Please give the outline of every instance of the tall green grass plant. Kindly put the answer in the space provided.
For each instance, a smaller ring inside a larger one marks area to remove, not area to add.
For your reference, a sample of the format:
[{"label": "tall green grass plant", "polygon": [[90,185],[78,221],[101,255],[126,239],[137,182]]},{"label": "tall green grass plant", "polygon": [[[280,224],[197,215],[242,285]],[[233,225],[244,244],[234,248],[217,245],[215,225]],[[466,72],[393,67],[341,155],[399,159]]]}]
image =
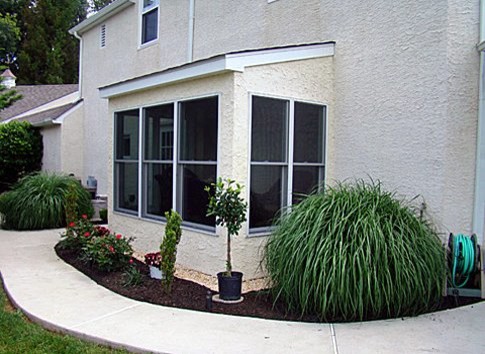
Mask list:
[{"label": "tall green grass plant", "polygon": [[439,301],[446,274],[444,250],[435,230],[430,223],[417,216],[407,202],[398,199],[395,194],[383,190],[380,183],[370,184],[359,181],[354,184],[340,184],[333,188],[327,187],[324,193],[311,195],[282,216],[266,246],[264,261],[273,283],[275,300],[282,299],[290,310],[305,314],[313,314],[324,320],[362,320],[368,318],[394,317],[418,314],[429,309]]},{"label": "tall green grass plant", "polygon": [[71,187],[71,194],[75,194],[75,199],[77,202],[77,215],[85,214],[90,218],[94,212],[92,207],[89,193],[84,189],[78,181],[73,178],[65,175],[41,172],[37,174],[27,176],[20,180],[11,191],[5,193],[0,196],[0,204],[1,224],[2,228],[18,230],[31,230],[62,227],[66,225],[66,217],[65,213],[66,203],[66,197]]}]

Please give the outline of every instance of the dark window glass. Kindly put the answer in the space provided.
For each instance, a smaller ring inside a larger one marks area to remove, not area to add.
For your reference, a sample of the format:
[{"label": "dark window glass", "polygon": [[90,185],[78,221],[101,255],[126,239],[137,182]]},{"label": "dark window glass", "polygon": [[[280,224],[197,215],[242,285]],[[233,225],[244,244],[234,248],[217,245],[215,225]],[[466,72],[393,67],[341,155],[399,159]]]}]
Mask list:
[{"label": "dark window glass", "polygon": [[153,40],[157,38],[158,34],[158,9],[156,8],[142,15],[142,44]]},{"label": "dark window glass", "polygon": [[263,97],[253,96],[252,101],[252,134],[251,161],[285,162],[287,160],[286,156],[287,146],[286,139],[287,135],[288,109],[288,101]]},{"label": "dark window glass", "polygon": [[117,194],[117,206],[118,208],[136,211],[138,210],[138,163],[131,163],[125,162],[116,164],[116,181],[115,179]]},{"label": "dark window glass", "polygon": [[182,217],[184,221],[210,226],[215,226],[215,217],[206,217],[208,201],[208,195],[204,188],[212,183],[215,183],[216,177],[216,165],[194,165],[188,164],[182,166]]},{"label": "dark window glass", "polygon": [[160,164],[148,163],[146,169],[147,169],[146,192],[146,212],[153,215],[164,216],[165,212],[172,209],[173,185],[173,164]]},{"label": "dark window glass", "polygon": [[138,158],[138,110],[133,110],[131,111],[121,112],[116,114],[116,121],[115,125],[116,133],[116,159],[121,160],[137,160]]},{"label": "dark window glass", "polygon": [[180,103],[180,137],[181,141],[180,146],[180,160],[187,161],[217,161],[217,141],[218,119],[218,97],[204,98]]},{"label": "dark window glass", "polygon": [[173,160],[173,151],[174,111],[173,104],[169,104],[145,109],[145,160]]},{"label": "dark window glass", "polygon": [[286,202],[285,184],[287,186],[286,175],[286,168],[279,166],[270,166],[254,165],[251,167],[250,196],[250,228],[266,227],[270,226],[277,213]]},{"label": "dark window glass", "polygon": [[323,162],[324,130],[324,107],[318,105],[295,102],[294,115],[294,162],[308,162],[319,163]]},{"label": "dark window glass", "polygon": [[306,196],[313,192],[316,189],[323,179],[323,167],[315,166],[294,166],[293,171],[293,184],[292,195],[293,193],[292,202],[294,204],[299,203]]}]

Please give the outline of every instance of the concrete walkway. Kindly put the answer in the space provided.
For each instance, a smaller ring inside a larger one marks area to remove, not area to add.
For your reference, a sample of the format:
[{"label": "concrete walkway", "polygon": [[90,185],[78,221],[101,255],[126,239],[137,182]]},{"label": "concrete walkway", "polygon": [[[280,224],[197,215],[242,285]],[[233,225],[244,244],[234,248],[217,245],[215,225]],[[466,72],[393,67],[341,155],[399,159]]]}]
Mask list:
[{"label": "concrete walkway", "polygon": [[98,285],[58,258],[53,249],[62,230],[51,230],[25,233],[0,230],[0,270],[6,290],[12,302],[30,318],[48,328],[116,347],[123,347],[136,352],[186,353],[404,353],[432,352],[447,353],[485,353],[485,303],[448,311],[412,318],[349,324],[315,324],[277,321],[212,314],[163,307],[135,301],[116,294]]}]

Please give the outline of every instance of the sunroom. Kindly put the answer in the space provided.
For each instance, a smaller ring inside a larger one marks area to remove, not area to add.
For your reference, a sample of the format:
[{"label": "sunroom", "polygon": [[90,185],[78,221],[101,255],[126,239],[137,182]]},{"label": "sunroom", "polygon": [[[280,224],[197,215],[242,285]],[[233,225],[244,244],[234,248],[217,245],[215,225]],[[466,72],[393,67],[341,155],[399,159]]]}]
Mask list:
[{"label": "sunroom", "polygon": [[247,280],[265,274],[260,265],[262,248],[271,231],[272,222],[280,209],[291,205],[324,181],[330,171],[327,165],[332,150],[331,143],[332,124],[331,111],[334,104],[333,81],[334,42],[312,44],[225,54],[100,88],[101,97],[109,99],[112,150],[109,169],[112,173],[110,189],[110,227],[118,232],[135,237],[135,248],[146,252],[158,249],[164,230],[164,213],[173,208],[183,217],[183,235],[178,249],[177,262],[188,268],[213,275],[225,267],[225,230],[215,226],[214,218],[206,216],[208,196],[204,189],[219,177],[234,179],[244,185],[245,198],[248,202],[247,221],[232,243],[233,268],[244,273]]}]

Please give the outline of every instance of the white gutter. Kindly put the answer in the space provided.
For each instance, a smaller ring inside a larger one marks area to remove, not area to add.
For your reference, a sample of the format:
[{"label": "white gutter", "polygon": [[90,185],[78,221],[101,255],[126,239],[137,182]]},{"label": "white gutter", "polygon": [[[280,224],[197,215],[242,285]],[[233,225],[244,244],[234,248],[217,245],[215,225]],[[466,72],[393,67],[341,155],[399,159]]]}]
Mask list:
[{"label": "white gutter", "polygon": [[480,245],[484,245],[485,237],[484,233],[485,211],[485,75],[485,16],[485,0],[480,0],[480,41],[478,48],[480,52],[480,65],[479,88],[478,120],[477,129],[476,169],[474,206],[472,230],[478,235]]},{"label": "white gutter", "polygon": [[109,98],[174,83],[208,76],[221,74],[227,72],[243,72],[246,67],[317,58],[325,57],[334,55],[335,47],[335,43],[331,42],[322,43],[281,48],[266,49],[227,54],[208,59],[197,61],[178,67],[169,69],[141,77],[117,83],[99,88],[101,98]]},{"label": "white gutter", "polygon": [[187,50],[188,50],[187,60],[189,63],[193,61],[193,53],[194,47],[193,49],[194,37],[194,32],[195,10],[195,0],[189,0],[189,14],[188,35],[188,46]]},{"label": "white gutter", "polygon": [[83,49],[83,41],[81,35],[80,37],[78,33],[79,32],[75,31],[72,33],[79,41],[79,47],[80,45],[79,54],[79,61],[78,76],[79,74],[78,80],[78,84],[79,98],[83,98],[83,90],[82,92],[83,84],[82,86],[83,80],[83,75],[82,77],[83,71],[82,67]]}]

